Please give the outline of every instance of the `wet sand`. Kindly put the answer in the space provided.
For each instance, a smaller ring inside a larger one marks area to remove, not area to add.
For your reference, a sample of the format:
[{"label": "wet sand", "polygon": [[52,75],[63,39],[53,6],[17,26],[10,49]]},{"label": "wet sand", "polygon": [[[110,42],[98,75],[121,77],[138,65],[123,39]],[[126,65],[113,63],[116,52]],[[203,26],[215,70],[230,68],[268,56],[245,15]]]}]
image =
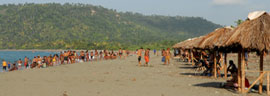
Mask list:
[{"label": "wet sand", "polygon": [[[212,78],[203,76],[194,76],[194,71],[189,64],[181,62],[172,61],[171,65],[163,65],[161,61],[161,57],[152,55],[150,59],[150,67],[137,67],[137,60],[136,56],[131,56],[125,59],[119,60],[106,60],[102,61],[71,64],[47,68],[41,69],[32,69],[10,72],[0,73],[0,96],[237,96],[240,94],[233,92],[235,91],[219,88],[219,83],[227,81],[221,78],[217,79]],[[260,94],[254,93],[247,94],[253,96]],[[142,62],[144,63],[144,59]],[[262,95],[266,95],[265,93]]]}]

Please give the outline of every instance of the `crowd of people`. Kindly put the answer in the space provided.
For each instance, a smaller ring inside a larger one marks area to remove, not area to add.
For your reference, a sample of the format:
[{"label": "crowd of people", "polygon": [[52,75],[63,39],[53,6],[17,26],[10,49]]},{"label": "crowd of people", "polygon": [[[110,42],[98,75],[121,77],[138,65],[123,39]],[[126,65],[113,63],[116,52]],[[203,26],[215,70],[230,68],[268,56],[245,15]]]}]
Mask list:
[{"label": "crowd of people", "polygon": [[3,72],[10,71],[27,69],[40,68],[44,68],[48,67],[61,65],[66,64],[70,64],[77,63],[94,61],[103,60],[110,60],[119,58],[120,59],[124,59],[128,56],[134,53],[130,52],[132,51],[124,50],[120,48],[117,52],[114,52],[114,50],[108,51],[110,50],[103,50],[97,51],[99,50],[87,51],[89,50],[83,51],[74,51],[70,50],[61,52],[58,54],[51,55],[47,56],[34,56],[34,58],[32,60],[25,56],[24,60],[18,59],[20,60],[16,61],[13,63],[3,60],[2,61]]},{"label": "crowd of people", "polygon": [[[150,56],[150,48],[145,48],[147,49],[139,48],[141,49],[137,49],[136,51],[138,59],[138,65],[139,67],[142,66],[142,62],[141,64],[142,59],[143,51],[144,53],[144,58],[145,62],[144,65],[145,67],[149,66]],[[170,64],[171,53],[170,52],[170,48],[167,48],[167,50],[163,49],[161,50],[162,62],[164,62],[164,65],[166,65]],[[153,51],[154,55],[158,56],[158,53],[156,49],[153,49]]]}]

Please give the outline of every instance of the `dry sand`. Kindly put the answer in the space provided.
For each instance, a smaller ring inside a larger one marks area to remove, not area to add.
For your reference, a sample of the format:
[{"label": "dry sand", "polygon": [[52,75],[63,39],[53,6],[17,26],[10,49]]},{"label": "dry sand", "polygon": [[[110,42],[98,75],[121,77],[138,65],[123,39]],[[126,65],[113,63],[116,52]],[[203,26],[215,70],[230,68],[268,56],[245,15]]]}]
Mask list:
[{"label": "dry sand", "polygon": [[[150,59],[150,63],[152,67],[137,67],[137,60],[136,56],[131,56],[123,60],[112,60],[82,63],[66,65],[59,66],[41,69],[32,69],[17,71],[12,72],[0,73],[0,96],[229,96],[240,95],[233,91],[225,89],[219,88],[219,82],[225,82],[225,79],[215,79],[207,77],[197,76],[193,75],[194,71],[189,67],[192,65],[181,62],[172,61],[172,65],[162,65],[161,58],[160,56],[154,56],[152,55]],[[256,93],[250,93],[247,95],[259,95]]]}]

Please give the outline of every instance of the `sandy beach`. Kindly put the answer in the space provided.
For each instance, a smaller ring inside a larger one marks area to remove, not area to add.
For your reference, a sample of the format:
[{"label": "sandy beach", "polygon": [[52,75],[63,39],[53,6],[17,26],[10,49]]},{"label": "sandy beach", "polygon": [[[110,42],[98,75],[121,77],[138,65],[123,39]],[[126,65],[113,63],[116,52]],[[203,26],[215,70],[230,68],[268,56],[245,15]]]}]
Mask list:
[{"label": "sandy beach", "polygon": [[[219,88],[219,83],[227,81],[223,78],[215,79],[210,77],[200,76],[194,76],[194,71],[195,70],[191,69],[191,65],[181,62],[172,61],[171,65],[162,65],[161,58],[160,56],[155,56],[151,55],[150,61],[151,67],[137,67],[137,56],[131,56],[125,59],[119,60],[109,60],[72,64],[64,65],[41,69],[33,69],[23,70],[11,72],[0,73],[0,96],[199,96],[236,96],[240,95],[234,91],[226,89]],[[254,96],[259,95],[258,93],[249,93],[248,95]],[[264,92],[263,95],[267,95]]]}]

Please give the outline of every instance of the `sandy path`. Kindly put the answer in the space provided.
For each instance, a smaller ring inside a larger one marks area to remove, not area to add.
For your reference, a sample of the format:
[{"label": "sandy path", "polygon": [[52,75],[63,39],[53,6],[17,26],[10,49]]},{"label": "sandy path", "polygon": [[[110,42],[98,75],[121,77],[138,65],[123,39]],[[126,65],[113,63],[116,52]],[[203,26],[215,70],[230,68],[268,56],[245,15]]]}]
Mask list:
[{"label": "sandy path", "polygon": [[[63,96],[66,90],[67,96],[228,96],[239,95],[235,93],[225,89],[217,88],[219,82],[223,82],[226,80],[220,79],[213,79],[205,77],[194,76],[192,75],[193,71],[189,67],[191,66],[180,62],[172,62],[173,65],[166,66],[161,63],[160,57],[154,56],[151,57],[150,62],[153,67],[140,67],[136,66],[137,62],[136,56],[131,56],[123,60],[111,60],[94,62],[90,62],[77,64],[58,66],[49,68],[41,69],[27,70],[4,73],[0,73],[0,96]],[[251,95],[259,95],[257,94],[248,94]]]}]

